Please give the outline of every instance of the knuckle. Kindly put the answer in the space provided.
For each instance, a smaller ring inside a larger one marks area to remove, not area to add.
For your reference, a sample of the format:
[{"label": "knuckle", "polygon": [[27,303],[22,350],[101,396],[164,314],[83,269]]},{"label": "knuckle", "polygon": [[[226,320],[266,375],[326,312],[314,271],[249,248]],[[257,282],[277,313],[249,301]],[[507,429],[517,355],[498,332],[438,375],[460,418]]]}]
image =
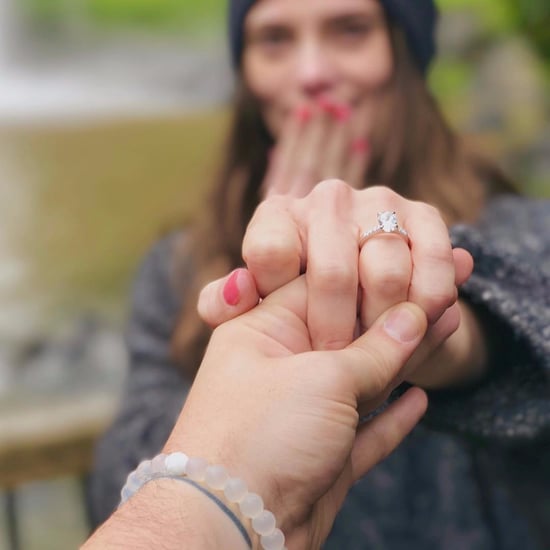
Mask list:
[{"label": "knuckle", "polygon": [[330,338],[323,338],[321,337],[317,338],[317,344],[319,349],[326,350],[340,350],[344,348],[351,343],[352,339],[352,334],[331,334]]},{"label": "knuckle", "polygon": [[433,291],[419,298],[419,304],[425,312],[430,322],[432,323],[436,320],[450,307],[455,303],[455,293],[452,291],[441,290],[439,291]]},{"label": "knuckle", "polygon": [[452,249],[450,239],[439,242],[435,242],[430,245],[428,254],[431,262],[435,264],[445,264],[454,269],[454,263]]},{"label": "knuckle", "polygon": [[390,205],[394,203],[399,195],[395,191],[390,188],[386,186],[379,185],[377,186],[372,186],[365,190],[365,192],[371,195],[371,199],[376,203],[382,204],[386,204]]},{"label": "knuckle", "polygon": [[410,274],[409,270],[397,266],[393,266],[382,270],[370,270],[366,272],[364,288],[365,292],[376,294],[384,298],[400,295],[406,296],[410,281]]},{"label": "knuckle", "polygon": [[292,198],[286,195],[277,193],[268,194],[256,208],[247,227],[245,237],[250,233],[256,231],[257,226],[261,227],[265,220],[270,220],[275,216],[279,216],[288,211],[292,204]]},{"label": "knuckle", "polygon": [[419,211],[419,215],[426,217],[433,218],[437,218],[442,219],[441,214],[438,208],[431,204],[423,202],[416,202],[415,204]]},{"label": "knuckle", "polygon": [[340,179],[327,179],[318,183],[312,192],[317,196],[321,196],[321,200],[337,200],[338,197],[350,195],[351,187],[344,181]]},{"label": "knuckle", "polygon": [[316,288],[322,292],[332,292],[352,288],[356,288],[357,284],[357,277],[356,270],[351,269],[342,263],[335,263],[328,263],[324,265],[310,266],[309,271],[309,279]]},{"label": "knuckle", "polygon": [[258,214],[262,214],[266,211],[276,210],[279,211],[287,207],[289,203],[289,198],[285,195],[277,194],[273,194],[264,199],[257,207],[255,213]]},{"label": "knuckle", "polygon": [[299,261],[300,252],[294,242],[286,236],[281,234],[272,234],[269,239],[249,239],[243,243],[243,258],[249,269],[253,272],[264,272],[275,268],[279,269],[290,266]]}]

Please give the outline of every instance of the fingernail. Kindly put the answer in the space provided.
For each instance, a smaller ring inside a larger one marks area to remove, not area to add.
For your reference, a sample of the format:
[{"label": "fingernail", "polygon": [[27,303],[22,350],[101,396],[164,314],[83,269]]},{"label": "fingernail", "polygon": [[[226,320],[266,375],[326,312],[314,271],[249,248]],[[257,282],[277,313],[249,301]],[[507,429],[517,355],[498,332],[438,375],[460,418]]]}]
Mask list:
[{"label": "fingernail", "polygon": [[341,105],[336,105],[333,111],[333,115],[338,121],[342,122],[346,122],[350,117],[352,113],[351,108],[347,105],[343,104]]},{"label": "fingernail", "polygon": [[405,306],[402,306],[392,311],[384,322],[384,328],[387,334],[399,342],[404,343],[408,343],[414,341],[420,336],[421,330],[417,317]]},{"label": "fingernail", "polygon": [[364,138],[357,138],[352,142],[351,147],[352,152],[358,154],[362,155],[367,153],[370,149],[370,144],[368,139]]},{"label": "fingernail", "polygon": [[240,291],[238,287],[238,281],[240,270],[238,269],[232,273],[227,281],[224,286],[223,291],[223,296],[226,303],[231,306],[235,306],[239,303],[240,299]]},{"label": "fingernail", "polygon": [[330,114],[332,114],[334,110],[334,106],[335,106],[333,102],[327,98],[323,96],[319,96],[321,97],[318,97],[317,102],[320,108],[326,112]]},{"label": "fingernail", "polygon": [[312,115],[312,113],[310,107],[306,105],[303,105],[296,109],[295,113],[296,119],[302,123],[305,123],[309,121]]}]

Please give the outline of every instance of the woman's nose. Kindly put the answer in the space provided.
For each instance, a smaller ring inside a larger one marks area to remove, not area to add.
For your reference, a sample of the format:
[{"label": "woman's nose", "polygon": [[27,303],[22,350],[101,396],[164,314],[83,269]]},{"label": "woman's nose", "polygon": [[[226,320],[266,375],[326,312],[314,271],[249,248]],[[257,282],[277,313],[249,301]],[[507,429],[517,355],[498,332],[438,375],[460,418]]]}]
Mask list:
[{"label": "woman's nose", "polygon": [[335,74],[330,60],[320,44],[312,41],[304,43],[297,53],[296,68],[297,81],[300,89],[303,94],[308,97],[314,97],[325,93],[331,90],[335,83]]}]

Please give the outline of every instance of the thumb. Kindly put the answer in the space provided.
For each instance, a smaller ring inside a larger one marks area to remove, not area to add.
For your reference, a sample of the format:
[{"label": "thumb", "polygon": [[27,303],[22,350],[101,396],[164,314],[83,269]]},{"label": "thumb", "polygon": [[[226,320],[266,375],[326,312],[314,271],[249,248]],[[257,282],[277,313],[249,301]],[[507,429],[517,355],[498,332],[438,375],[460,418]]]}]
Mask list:
[{"label": "thumb", "polygon": [[259,301],[259,296],[253,276],[246,268],[239,268],[226,276],[210,283],[201,290],[198,301],[197,310],[201,319],[211,327],[215,328],[225,322],[235,318],[255,307]]},{"label": "thumb", "polygon": [[422,309],[411,303],[402,303],[388,310],[376,321],[368,331],[342,351],[335,352],[346,370],[350,372],[356,393],[357,402],[370,400],[377,397],[387,390],[388,385],[398,376],[412,354],[420,344],[427,330],[427,318]]},{"label": "thumb", "polygon": [[[261,356],[276,356],[301,353],[311,350],[311,343],[306,323],[307,299],[306,277],[302,275],[273,292],[256,306],[229,322],[227,326],[239,327],[247,332],[247,348],[261,350]],[[251,330],[256,336],[260,335],[260,347],[254,344],[257,340],[250,340]],[[278,343],[275,347],[266,347],[269,341]]]}]

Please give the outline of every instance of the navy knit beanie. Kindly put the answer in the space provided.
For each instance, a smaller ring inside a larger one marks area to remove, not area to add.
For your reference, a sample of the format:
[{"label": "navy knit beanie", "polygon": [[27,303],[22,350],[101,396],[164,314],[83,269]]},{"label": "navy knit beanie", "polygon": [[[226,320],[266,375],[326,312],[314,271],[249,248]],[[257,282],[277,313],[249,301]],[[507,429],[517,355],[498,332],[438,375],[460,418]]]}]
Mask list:
[{"label": "navy knit beanie", "polygon": [[[435,30],[438,14],[434,0],[380,0],[389,18],[395,22],[404,30],[409,47],[422,73],[426,73],[436,51],[435,38]],[[243,45],[243,28],[245,16],[256,0],[229,0],[229,34],[233,67],[239,68]]]}]

